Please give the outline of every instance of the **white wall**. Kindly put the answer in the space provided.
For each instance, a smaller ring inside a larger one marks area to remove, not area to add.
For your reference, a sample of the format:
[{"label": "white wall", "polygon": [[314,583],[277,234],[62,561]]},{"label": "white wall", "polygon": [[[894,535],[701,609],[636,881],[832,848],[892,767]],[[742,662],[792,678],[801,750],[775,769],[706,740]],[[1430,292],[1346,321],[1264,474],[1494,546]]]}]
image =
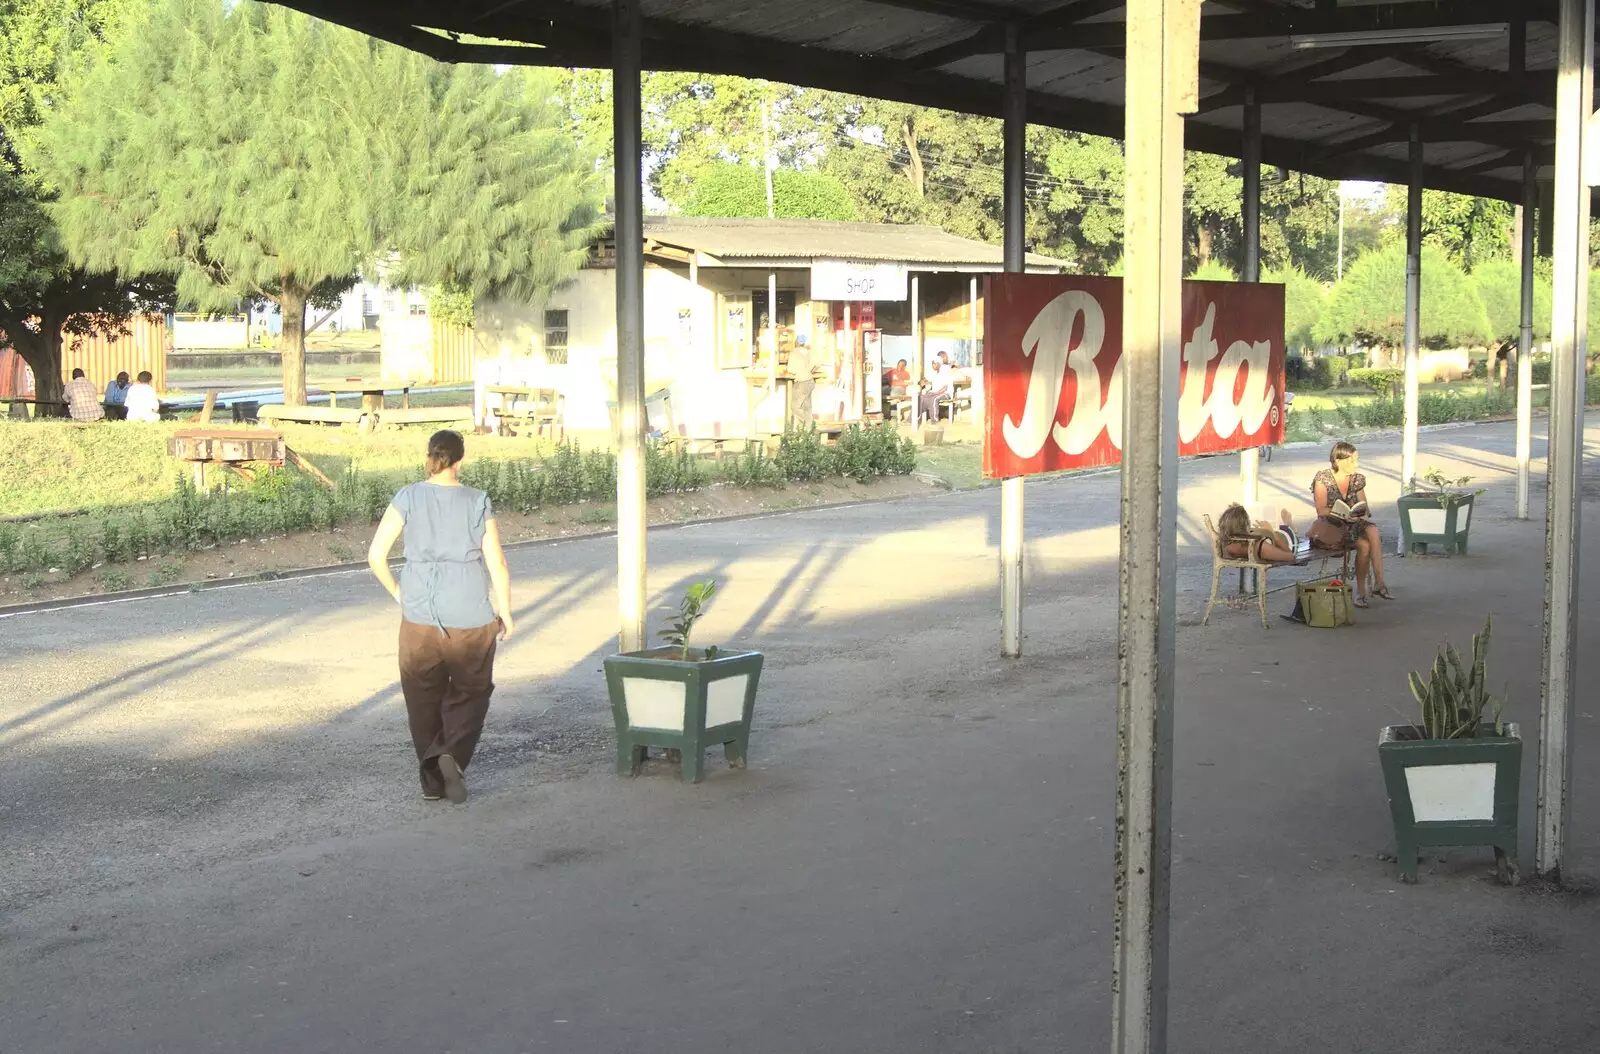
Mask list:
[{"label": "white wall", "polygon": [[[615,399],[616,351],[614,269],[584,269],[542,303],[479,302],[475,313],[479,358],[475,374],[479,420],[489,424],[483,388],[487,385],[510,384],[554,388],[565,393],[567,428],[582,430],[609,430],[612,426],[608,404]],[[715,367],[717,294],[664,267],[648,266],[645,273],[646,390],[665,385],[670,393],[672,420],[694,434],[745,434],[748,419],[745,371]],[[544,311],[548,308],[568,311],[568,363],[547,364],[544,352]],[[660,399],[651,404],[651,426],[664,429],[666,422]]]}]

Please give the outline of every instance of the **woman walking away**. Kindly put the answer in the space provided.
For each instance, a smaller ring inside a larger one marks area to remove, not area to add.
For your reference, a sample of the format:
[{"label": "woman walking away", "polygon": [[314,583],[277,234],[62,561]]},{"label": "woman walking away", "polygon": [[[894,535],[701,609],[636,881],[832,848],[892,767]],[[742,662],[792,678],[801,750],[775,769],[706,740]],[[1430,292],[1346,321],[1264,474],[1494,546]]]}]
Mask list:
[{"label": "woman walking away", "polygon": [[[463,777],[481,734],[493,687],[493,664],[497,641],[508,639],[513,631],[508,570],[488,495],[460,483],[459,467],[465,453],[462,435],[445,429],[429,438],[426,480],[399,489],[381,521],[368,552],[369,567],[402,608],[399,648],[400,678],[425,799],[463,803],[468,795]],[[387,557],[403,529],[405,563],[399,584],[390,569]]]}]

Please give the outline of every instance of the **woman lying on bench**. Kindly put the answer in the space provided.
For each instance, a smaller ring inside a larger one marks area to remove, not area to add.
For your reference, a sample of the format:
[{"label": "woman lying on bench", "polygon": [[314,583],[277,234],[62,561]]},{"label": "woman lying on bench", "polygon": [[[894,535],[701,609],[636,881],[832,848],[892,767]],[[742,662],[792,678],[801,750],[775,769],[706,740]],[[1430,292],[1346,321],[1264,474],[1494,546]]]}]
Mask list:
[{"label": "woman lying on bench", "polygon": [[1309,540],[1300,538],[1293,528],[1292,519],[1287,510],[1280,510],[1280,523],[1275,527],[1263,519],[1252,522],[1248,512],[1242,505],[1236,503],[1230,505],[1219,518],[1217,524],[1218,533],[1224,539],[1222,556],[1238,560],[1249,559],[1266,563],[1304,563],[1309,557]]}]

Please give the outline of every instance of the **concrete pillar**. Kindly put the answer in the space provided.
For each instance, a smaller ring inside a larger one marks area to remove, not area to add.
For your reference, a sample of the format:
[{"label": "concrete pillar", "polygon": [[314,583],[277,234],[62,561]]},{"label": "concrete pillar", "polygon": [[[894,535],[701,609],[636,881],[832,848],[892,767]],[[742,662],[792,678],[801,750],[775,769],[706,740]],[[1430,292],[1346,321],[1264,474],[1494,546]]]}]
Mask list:
[{"label": "concrete pillar", "polygon": [[646,516],[644,370],[643,250],[640,83],[642,40],[641,0],[613,0],[614,89],[616,298],[617,378],[619,437],[617,472],[618,607],[620,651],[637,651],[646,647]]},{"label": "concrete pillar", "polygon": [[1119,593],[1118,770],[1112,984],[1114,1054],[1166,1054],[1172,769],[1178,391],[1181,343],[1181,286],[1183,214],[1183,113],[1197,109],[1200,0],[1128,0],[1126,54],[1141,57],[1126,77],[1125,276],[1123,286],[1123,397]]},{"label": "concrete pillar", "polygon": [[1544,673],[1540,723],[1535,867],[1540,875],[1560,881],[1567,837],[1571,770],[1571,727],[1575,685],[1581,482],[1583,456],[1590,198],[1583,171],[1586,125],[1592,110],[1594,0],[1559,0],[1558,61],[1554,204],[1552,358],[1547,502]]}]

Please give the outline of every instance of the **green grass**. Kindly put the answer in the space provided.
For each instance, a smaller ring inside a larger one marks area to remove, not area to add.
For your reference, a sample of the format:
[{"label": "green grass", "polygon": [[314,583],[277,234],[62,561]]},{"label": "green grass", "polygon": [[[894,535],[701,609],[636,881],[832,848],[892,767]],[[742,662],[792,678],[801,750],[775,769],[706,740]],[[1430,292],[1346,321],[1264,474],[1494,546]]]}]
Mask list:
[{"label": "green grass", "polygon": [[953,490],[967,489],[981,485],[984,481],[982,474],[982,448],[980,443],[948,443],[919,448],[917,456],[917,471],[929,474],[945,480]]},{"label": "green grass", "polygon": [[[0,516],[17,516],[51,512],[121,508],[162,500],[173,494],[174,480],[184,466],[166,455],[167,438],[175,431],[194,425],[183,422],[149,424],[102,422],[87,426],[52,420],[17,422],[0,419]],[[333,478],[352,470],[398,478],[420,471],[430,425],[384,430],[370,436],[362,436],[351,427],[289,426],[283,428],[287,443]],[[536,457],[551,450],[552,442],[525,437],[473,436],[469,441],[470,458]]]},{"label": "green grass", "polygon": [[[350,429],[304,427],[285,430],[289,443],[333,480],[332,489],[293,469],[264,470],[252,480],[218,470],[197,490],[183,466],[167,458],[164,442],[181,425],[90,424],[45,421],[0,423],[0,475],[4,515],[16,516],[38,511],[76,511],[83,514],[18,523],[0,521],[0,574],[77,576],[103,564],[124,564],[252,539],[376,522],[399,486],[421,478],[425,430],[364,436]],[[815,430],[785,436],[776,455],[758,452],[715,463],[651,444],[645,457],[646,493],[653,497],[691,492],[718,483],[740,487],[773,487],[847,477],[861,481],[913,471],[916,453],[910,441],[891,429],[851,427],[828,447]],[[613,523],[617,476],[616,456],[604,447],[552,446],[527,438],[474,436],[461,474],[464,482],[486,490],[498,511],[528,515],[556,506],[591,503],[578,518],[595,526]],[[173,581],[182,566],[167,559],[147,569],[150,586]]]}]

